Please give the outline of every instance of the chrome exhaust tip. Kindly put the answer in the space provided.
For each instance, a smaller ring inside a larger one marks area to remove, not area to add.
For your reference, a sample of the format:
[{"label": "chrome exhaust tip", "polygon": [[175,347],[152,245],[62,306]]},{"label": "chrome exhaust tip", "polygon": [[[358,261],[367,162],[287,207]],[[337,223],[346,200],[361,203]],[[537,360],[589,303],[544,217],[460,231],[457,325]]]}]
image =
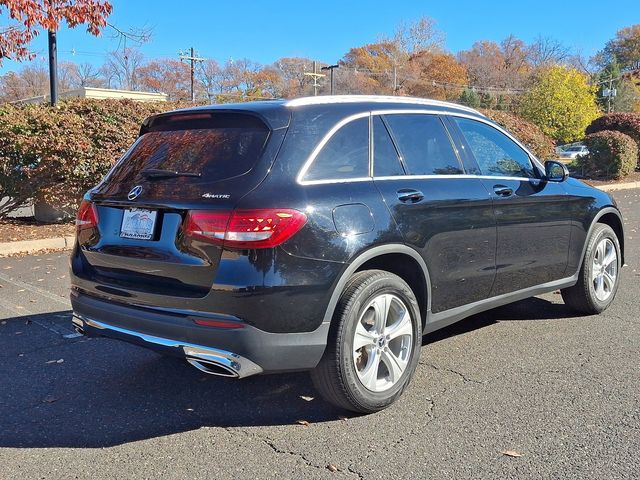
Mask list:
[{"label": "chrome exhaust tip", "polygon": [[72,319],[72,324],[75,331],[77,333],[81,335],[85,335],[84,326],[84,322],[80,319],[74,316]]},{"label": "chrome exhaust tip", "polygon": [[199,370],[207,374],[220,376],[232,378],[239,378],[239,373],[233,369],[223,364],[214,361],[192,358],[187,358],[187,362]]}]

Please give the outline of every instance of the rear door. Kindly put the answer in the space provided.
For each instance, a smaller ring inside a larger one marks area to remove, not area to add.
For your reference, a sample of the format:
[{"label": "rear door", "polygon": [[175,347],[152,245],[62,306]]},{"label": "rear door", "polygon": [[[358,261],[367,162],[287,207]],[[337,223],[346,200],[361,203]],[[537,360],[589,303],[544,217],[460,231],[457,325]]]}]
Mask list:
[{"label": "rear door", "polygon": [[495,272],[496,226],[491,199],[480,179],[466,175],[446,129],[440,117],[436,115],[415,113],[384,114],[373,117],[374,181],[384,198],[406,242],[422,255],[429,269],[432,291],[432,312],[436,313],[486,298],[491,290]]},{"label": "rear door", "polygon": [[528,154],[522,147],[494,126],[474,119],[452,116],[448,119],[458,134],[461,144],[459,149],[465,153],[468,162],[476,165],[485,186],[493,198],[498,229],[497,248],[497,265],[496,280],[490,296],[496,296],[563,278],[567,263],[571,220],[566,191],[561,183],[546,182]]},{"label": "rear door", "polygon": [[188,308],[191,302],[206,296],[210,291],[223,251],[222,247],[184,237],[183,228],[186,213],[191,210],[230,211],[241,198],[258,185],[265,176],[283,138],[285,128],[274,132],[257,116],[246,113],[210,112],[190,112],[159,117],[145,126],[140,137],[97,187],[90,192],[90,200],[95,204],[98,220],[97,231],[79,236],[79,246],[71,260],[78,287],[99,295],[119,296],[123,301],[162,306],[177,306]]}]

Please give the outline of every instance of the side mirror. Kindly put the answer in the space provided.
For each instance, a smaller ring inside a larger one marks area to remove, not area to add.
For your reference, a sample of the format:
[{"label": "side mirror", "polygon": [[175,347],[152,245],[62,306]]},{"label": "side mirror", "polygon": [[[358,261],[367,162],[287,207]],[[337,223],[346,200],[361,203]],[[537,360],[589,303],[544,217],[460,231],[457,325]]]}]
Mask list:
[{"label": "side mirror", "polygon": [[549,160],[544,163],[545,169],[546,180],[553,182],[562,182],[566,180],[569,176],[569,170],[565,164],[557,161]]}]

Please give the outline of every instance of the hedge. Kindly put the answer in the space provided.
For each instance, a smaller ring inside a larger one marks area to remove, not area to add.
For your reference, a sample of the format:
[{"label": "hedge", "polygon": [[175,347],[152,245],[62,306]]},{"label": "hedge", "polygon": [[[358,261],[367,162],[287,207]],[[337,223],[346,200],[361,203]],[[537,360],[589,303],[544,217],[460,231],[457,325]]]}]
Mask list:
[{"label": "hedge", "polygon": [[578,165],[582,167],[583,173],[588,175],[592,178],[608,178],[619,179],[633,172],[637,163],[638,153],[638,147],[633,138],[618,131],[605,130],[587,135],[584,142],[589,151],[589,154],[577,160]]},{"label": "hedge", "polygon": [[57,107],[42,104],[21,106],[0,105],[0,199],[7,196],[11,200],[0,207],[0,218],[30,199],[43,200],[62,208],[75,206],[84,192],[96,184],[137,137],[142,120],[150,115],[185,106],[181,104],[164,102],[146,103],[123,100],[74,100],[60,103]]},{"label": "hedge", "polygon": [[[635,141],[640,152],[640,114],[636,113],[610,113],[595,119],[586,129],[586,134],[591,134],[602,131],[617,131],[627,135]],[[640,157],[639,155],[635,168],[640,168]]]},{"label": "hedge", "polygon": [[516,115],[502,111],[482,109],[480,111],[489,118],[497,123],[513,134],[519,140],[524,144],[539,158],[544,160],[554,156],[554,143],[552,139],[543,133],[541,129],[536,125]]}]

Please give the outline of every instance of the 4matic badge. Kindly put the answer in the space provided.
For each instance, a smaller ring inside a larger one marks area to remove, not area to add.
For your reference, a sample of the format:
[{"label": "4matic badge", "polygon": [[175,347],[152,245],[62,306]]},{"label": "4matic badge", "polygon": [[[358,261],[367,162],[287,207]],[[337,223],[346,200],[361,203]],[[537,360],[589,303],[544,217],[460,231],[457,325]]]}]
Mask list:
[{"label": "4matic badge", "polygon": [[204,198],[219,199],[228,199],[230,198],[230,194],[219,194],[205,193],[201,196]]}]

